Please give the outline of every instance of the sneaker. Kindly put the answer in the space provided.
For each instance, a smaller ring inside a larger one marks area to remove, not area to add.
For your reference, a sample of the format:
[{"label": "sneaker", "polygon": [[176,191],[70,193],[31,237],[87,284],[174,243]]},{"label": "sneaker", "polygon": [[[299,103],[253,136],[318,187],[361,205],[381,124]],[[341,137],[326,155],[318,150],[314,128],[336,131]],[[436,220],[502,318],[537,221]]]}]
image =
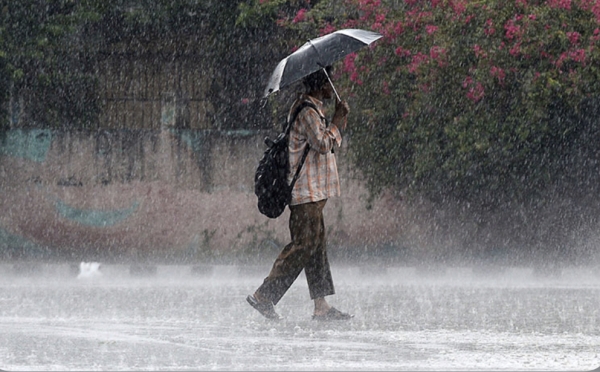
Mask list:
[{"label": "sneaker", "polygon": [[273,303],[271,301],[265,302],[260,302],[252,295],[248,295],[246,299],[248,303],[262,315],[266,318],[270,320],[279,320],[283,318],[275,311]]},{"label": "sneaker", "polygon": [[353,319],[354,315],[342,312],[338,310],[333,307],[331,307],[326,314],[322,315],[313,315],[312,320],[323,321],[344,320],[348,320]]}]

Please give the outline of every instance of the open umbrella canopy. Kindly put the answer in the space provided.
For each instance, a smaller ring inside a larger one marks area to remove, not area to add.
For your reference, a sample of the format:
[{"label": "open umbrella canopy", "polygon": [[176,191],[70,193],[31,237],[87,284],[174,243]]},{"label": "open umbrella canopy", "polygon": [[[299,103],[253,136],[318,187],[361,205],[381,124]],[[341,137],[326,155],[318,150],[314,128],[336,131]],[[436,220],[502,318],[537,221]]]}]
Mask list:
[{"label": "open umbrella canopy", "polygon": [[264,94],[265,97],[315,72],[328,66],[365,46],[369,45],[383,36],[375,32],[357,29],[342,29],[309,41],[293,53],[284,59],[280,61],[270,78]]}]

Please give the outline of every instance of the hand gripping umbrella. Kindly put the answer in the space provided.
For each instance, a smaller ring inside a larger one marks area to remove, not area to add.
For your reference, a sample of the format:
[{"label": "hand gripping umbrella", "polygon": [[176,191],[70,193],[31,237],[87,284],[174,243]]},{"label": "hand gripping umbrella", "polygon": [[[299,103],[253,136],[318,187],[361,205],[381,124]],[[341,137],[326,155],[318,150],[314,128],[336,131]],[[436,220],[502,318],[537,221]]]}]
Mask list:
[{"label": "hand gripping umbrella", "polygon": [[265,97],[321,69],[323,69],[333,88],[338,100],[341,100],[324,67],[331,65],[347,55],[356,51],[365,46],[369,45],[383,36],[379,33],[357,29],[342,29],[309,41],[293,53],[284,59],[280,61],[271,76],[264,94]]}]

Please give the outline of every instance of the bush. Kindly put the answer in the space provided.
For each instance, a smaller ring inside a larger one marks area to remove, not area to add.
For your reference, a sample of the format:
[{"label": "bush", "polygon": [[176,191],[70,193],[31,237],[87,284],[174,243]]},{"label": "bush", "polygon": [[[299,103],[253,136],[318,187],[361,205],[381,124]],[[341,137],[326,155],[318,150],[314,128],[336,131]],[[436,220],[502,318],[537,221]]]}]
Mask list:
[{"label": "bush", "polygon": [[[460,218],[477,222],[478,226],[496,224],[496,238],[531,245],[564,245],[571,230],[596,226],[597,204],[594,199],[599,190],[598,145],[599,134],[597,128],[599,77],[600,4],[590,0],[490,0],[476,1],[456,0],[406,1],[364,0],[324,0],[291,16],[277,20],[279,24],[299,31],[299,40],[344,28],[361,28],[381,32],[384,36],[373,48],[348,56],[338,69],[338,88],[351,102],[353,114],[350,122],[353,160],[367,180],[374,195],[387,188],[431,200],[440,208],[455,206]],[[549,217],[541,213],[550,210],[558,215],[550,219],[561,221],[551,233],[545,234]]]}]

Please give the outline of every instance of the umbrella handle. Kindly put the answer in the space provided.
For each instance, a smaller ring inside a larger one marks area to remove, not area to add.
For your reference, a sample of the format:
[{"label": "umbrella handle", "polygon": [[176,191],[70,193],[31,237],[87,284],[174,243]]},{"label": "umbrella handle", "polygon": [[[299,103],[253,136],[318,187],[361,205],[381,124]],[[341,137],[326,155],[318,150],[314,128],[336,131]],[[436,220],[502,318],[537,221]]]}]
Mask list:
[{"label": "umbrella handle", "polygon": [[339,101],[341,102],[341,99],[330,77],[325,68],[323,68],[323,72],[324,72],[328,80],[331,85],[338,100]]}]

